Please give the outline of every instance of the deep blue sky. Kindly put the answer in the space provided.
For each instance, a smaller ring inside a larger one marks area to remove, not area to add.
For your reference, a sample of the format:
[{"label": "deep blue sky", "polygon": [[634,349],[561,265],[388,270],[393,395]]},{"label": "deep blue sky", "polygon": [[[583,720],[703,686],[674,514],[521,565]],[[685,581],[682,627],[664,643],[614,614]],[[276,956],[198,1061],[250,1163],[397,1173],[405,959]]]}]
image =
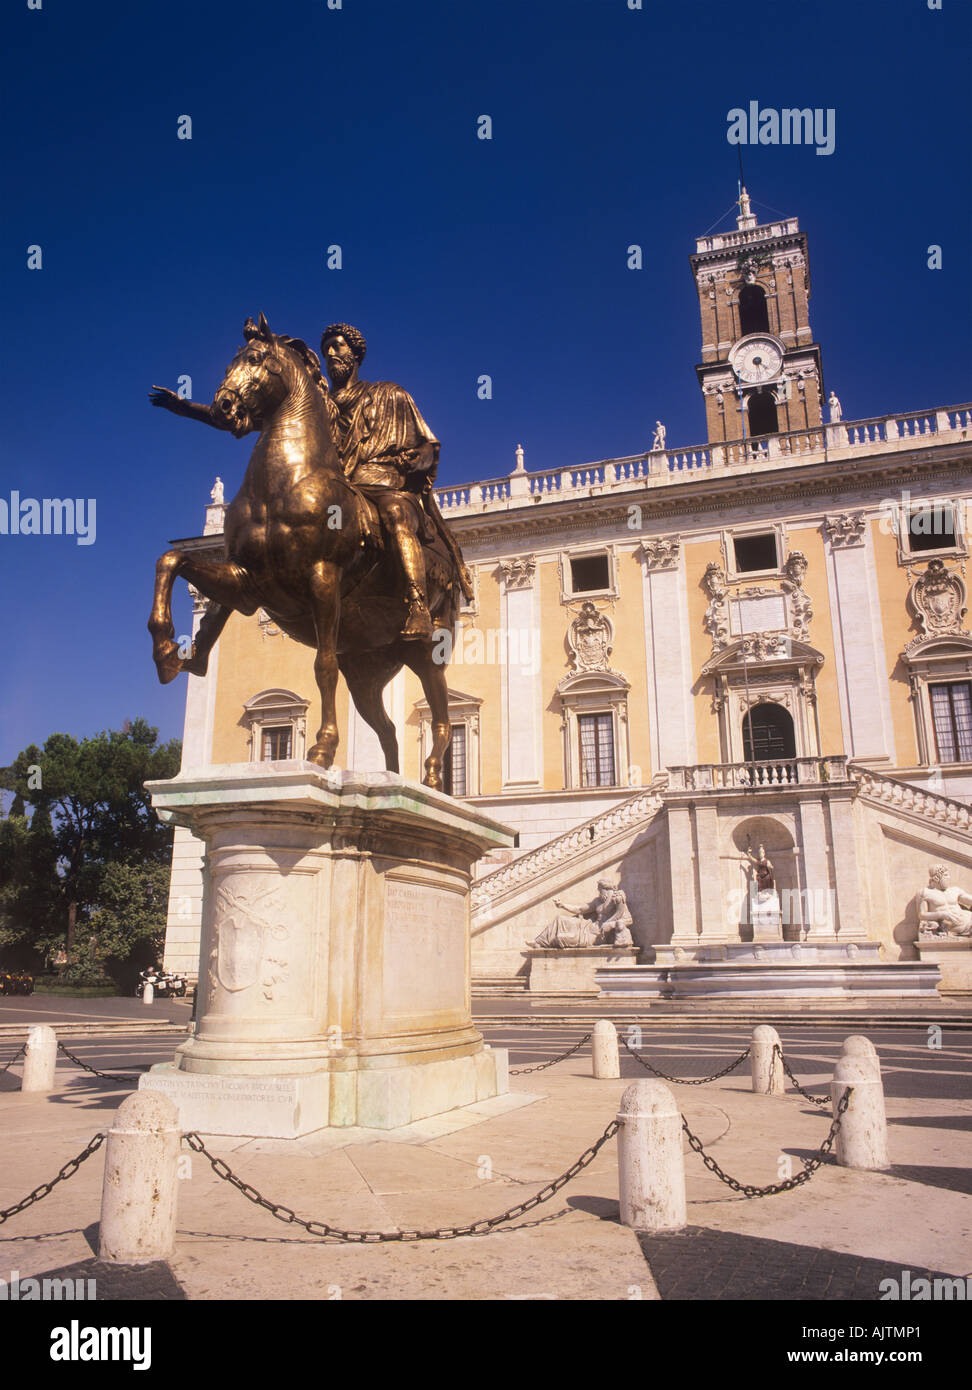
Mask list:
[{"label": "deep blue sky", "polygon": [[[44,1],[41,12],[11,0],[2,21],[5,56],[6,217],[0,247],[4,278],[4,449],[0,495],[97,498],[97,544],[82,548],[66,537],[0,537],[5,639],[0,679],[0,763],[57,728],[80,736],[143,714],[168,737],[181,733],[185,684],[157,686],[146,629],[154,561],[170,538],[198,533],[215,473],[236,490],[251,446],[149,408],[147,388],[191,373],[196,398],[209,399],[238,344],[243,318],[264,309],[274,328],[316,342],[325,323],[346,318],[369,337],[365,376],[400,380],[443,442],[440,482],[504,475],[519,441],[533,470],[644,450],[660,415],[673,445],[703,440],[703,409],[693,370],[701,341],[687,255],[736,197],[736,151],[726,143],[727,111],[757,98],[763,106],[835,107],[837,147],[829,158],[800,147],[746,149],[746,180],[760,216],[797,214],[810,237],[813,325],[847,418],[967,401],[970,388],[969,126],[970,6],[959,0],[931,12],[925,0],[647,1],[639,13],[620,0],[349,0],[336,12],[322,0]],[[645,270],[626,270],[625,249],[644,246]],[[926,270],[928,244],[943,244],[944,270]],[[344,270],[325,269],[325,247],[343,246]],[[26,247],[43,246],[43,270],[26,270]],[[493,375],[494,399],[477,400],[479,374]],[[493,117],[493,141],[476,139],[476,118]],[[181,114],[193,119],[192,141],[175,138]]]}]

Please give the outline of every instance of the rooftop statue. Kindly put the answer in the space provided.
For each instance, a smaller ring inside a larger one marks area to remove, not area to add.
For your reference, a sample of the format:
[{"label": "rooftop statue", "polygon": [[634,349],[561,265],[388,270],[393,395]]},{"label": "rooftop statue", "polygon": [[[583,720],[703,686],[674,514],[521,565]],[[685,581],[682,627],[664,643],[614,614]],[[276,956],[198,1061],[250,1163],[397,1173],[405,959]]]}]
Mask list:
[{"label": "rooftop statue", "polygon": [[[366,351],[364,336],[348,324],[331,324],[321,339],[331,390],[325,384],[318,356],[300,339],[273,334],[264,315],[245,324],[243,342],[209,406],[183,399],[169,389],[154,387],[151,404],[234,434],[259,433],[242,485],[224,513],[224,560],[172,549],[159,558],[149,627],[159,679],[165,684],[184,671],[203,676],[212,649],[232,611],[250,615],[262,608],[282,631],[316,651],[314,670],[322,701],[321,724],[307,758],[326,768],[332,765],[339,740],[335,709],[337,676],[343,673],[358,711],[378,735],[389,771],[399,772],[397,737],[381,700],[385,685],[406,665],[418,676],[432,712],[433,745],[425,764],[425,784],[440,789],[442,760],[451,736],[445,666],[433,629],[452,630],[462,595],[472,598],[469,574],[431,493],[440,447],[407,391],[391,382],[361,382],[357,373]],[[171,612],[172,587],[180,574],[210,601],[188,656],[176,644]]]}]

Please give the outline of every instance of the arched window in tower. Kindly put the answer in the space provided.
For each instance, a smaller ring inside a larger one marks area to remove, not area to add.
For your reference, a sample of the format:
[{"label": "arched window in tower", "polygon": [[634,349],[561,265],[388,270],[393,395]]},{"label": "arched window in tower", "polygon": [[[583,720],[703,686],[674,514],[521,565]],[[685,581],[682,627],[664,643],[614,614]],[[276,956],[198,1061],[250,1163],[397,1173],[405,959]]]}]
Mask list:
[{"label": "arched window in tower", "polygon": [[754,284],[745,284],[740,291],[739,299],[740,336],[763,331],[769,332],[770,328],[766,295],[762,287]]},{"label": "arched window in tower", "polygon": [[748,399],[748,423],[750,436],[754,437],[778,432],[778,417],[776,404],[771,391],[759,390],[751,394]]},{"label": "arched window in tower", "polygon": [[743,737],[744,757],[747,762],[786,761],[796,757],[796,746],[793,719],[783,706],[768,702],[755,705],[743,719]]}]

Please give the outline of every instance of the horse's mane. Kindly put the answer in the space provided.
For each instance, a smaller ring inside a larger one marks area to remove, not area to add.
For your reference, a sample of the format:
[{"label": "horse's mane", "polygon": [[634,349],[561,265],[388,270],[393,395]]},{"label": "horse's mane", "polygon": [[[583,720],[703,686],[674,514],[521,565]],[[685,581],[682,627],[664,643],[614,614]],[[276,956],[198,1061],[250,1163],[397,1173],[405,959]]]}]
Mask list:
[{"label": "horse's mane", "polygon": [[276,342],[295,351],[307,368],[311,379],[324,395],[328,395],[328,389],[324,381],[323,373],[320,360],[316,352],[310,348],[304,340],[280,334],[273,336]]}]

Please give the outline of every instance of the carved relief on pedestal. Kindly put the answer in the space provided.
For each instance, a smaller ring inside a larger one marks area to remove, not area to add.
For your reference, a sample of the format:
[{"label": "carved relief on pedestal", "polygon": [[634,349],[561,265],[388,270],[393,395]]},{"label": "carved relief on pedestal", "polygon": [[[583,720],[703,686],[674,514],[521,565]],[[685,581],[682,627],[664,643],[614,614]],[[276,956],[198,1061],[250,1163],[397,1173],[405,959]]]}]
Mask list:
[{"label": "carved relief on pedestal", "polygon": [[275,882],[261,889],[257,886],[238,889],[223,881],[216,893],[217,918],[209,962],[209,982],[211,990],[219,988],[229,993],[238,993],[258,986],[265,1001],[274,1002],[289,980],[287,947],[272,945],[289,940],[289,929],[279,922],[286,915],[279,884]]},{"label": "carved relief on pedestal", "polygon": [[908,643],[905,651],[930,637],[948,635],[969,635],[961,623],[966,614],[966,586],[961,572],[948,569],[941,559],[932,559],[924,573],[917,573],[909,566],[909,575],[913,580],[908,596],[908,602],[919,626],[919,634]]},{"label": "carved relief on pedestal", "polygon": [[528,555],[500,561],[500,567],[503,585],[507,591],[515,589],[525,589],[532,586],[536,565],[536,559],[534,555]]},{"label": "carved relief on pedestal", "polygon": [[570,650],[571,665],[576,672],[610,670],[608,660],[612,650],[613,624],[605,614],[598,611],[592,602],[585,601],[568,628],[567,639]]},{"label": "carved relief on pedestal", "polygon": [[867,524],[867,517],[862,513],[845,512],[826,516],[823,523],[825,534],[833,547],[847,547],[863,545]]}]

